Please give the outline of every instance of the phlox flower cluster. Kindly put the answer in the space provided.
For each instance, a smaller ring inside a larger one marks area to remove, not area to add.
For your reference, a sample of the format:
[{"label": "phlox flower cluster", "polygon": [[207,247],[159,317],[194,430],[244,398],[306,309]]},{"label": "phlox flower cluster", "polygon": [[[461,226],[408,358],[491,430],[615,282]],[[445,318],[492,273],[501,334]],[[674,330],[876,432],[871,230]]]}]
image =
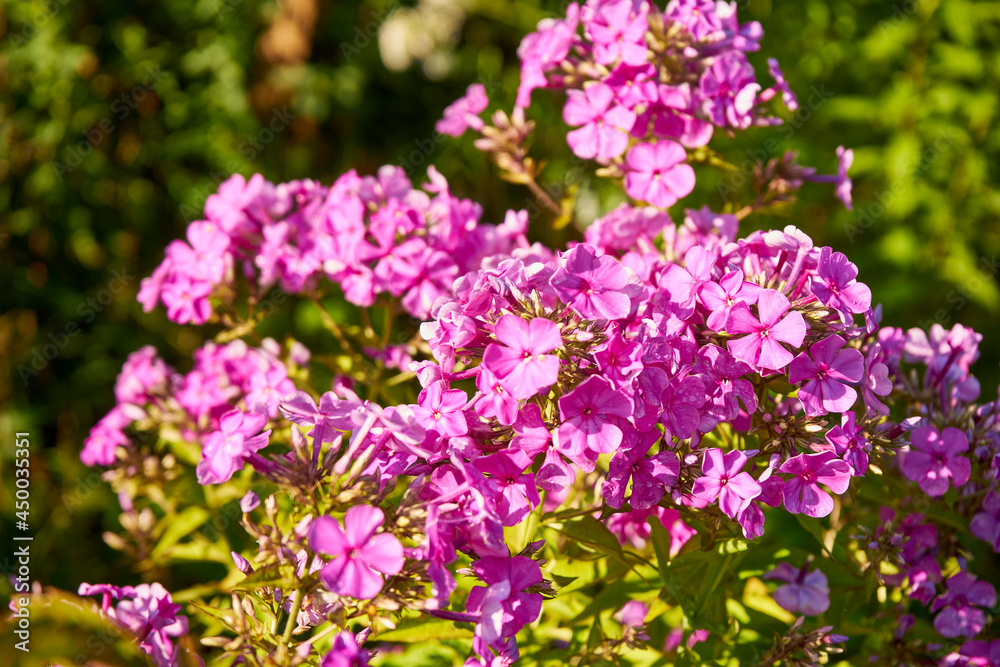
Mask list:
[{"label": "phlox flower cluster", "polygon": [[[735,3],[671,0],[663,10],[644,0],[591,0],[543,23],[520,44],[521,83],[512,115],[497,112],[492,127],[479,118],[491,102],[479,85],[446,109],[438,131],[458,136],[469,130],[516,183],[535,184],[521,135],[533,90],[566,90],[563,118],[571,151],[600,165],[599,174],[619,180],[630,200],[591,222],[581,240],[559,249],[527,241],[529,211],[508,211],[502,225],[481,224],[481,206],[452,195],[446,179],[431,167],[426,184],[416,189],[400,168],[385,166],[374,177],[347,172],[328,187],[309,180],[273,185],[259,176],[229,179],[143,285],[138,298],[147,311],[162,303],[175,323],[224,324],[223,340],[253,331],[253,310],[271,289],[308,298],[318,306],[332,287],[353,305],[388,309],[381,333],[366,318],[359,355],[331,316],[327,323],[343,355],[313,354],[296,341],[210,342],[195,352],[191,371],[179,374],[147,347],[129,357],[115,387],[117,405],[93,430],[80,457],[89,465],[117,465],[139,449],[139,434],[160,429],[201,449],[193,475],[204,488],[249,479],[272,485],[290,501],[282,524],[277,493],[263,503],[250,491],[241,503],[242,525],[257,542],[257,553],[232,553],[242,574],[286,572],[282,585],[260,585],[255,600],[289,616],[282,651],[294,636],[333,622],[321,666],[366,665],[375,648],[348,624],[364,616],[372,629],[401,609],[473,625],[468,667],[509,666],[521,657],[516,635],[545,615],[545,600],[558,593],[545,555],[553,550],[530,533],[542,517],[554,525],[582,516],[629,549],[646,550],[658,521],[670,541],[657,555],[672,560],[723,534],[744,542],[762,538],[776,513],[844,522],[864,477],[895,479],[916,499],[952,498],[974,535],[1000,552],[1000,400],[977,405],[981,387],[969,371],[982,337],[961,326],[906,331],[881,325],[881,310],[851,259],[792,225],[740,235],[741,221],[755,209],[669,208],[695,189],[690,156],[717,134],[778,123],[762,107],[778,94],[790,110],[797,103],[776,62],[768,61],[773,86],[763,89],[747,59],[763,37],[759,24],[737,22]],[[996,600],[992,585],[975,577],[965,552],[918,511],[899,517],[886,507],[875,526],[860,518],[855,548],[880,584],[902,594],[895,612],[905,635],[908,604],[922,609],[943,639],[978,637]],[[172,665],[166,645],[184,629],[164,591],[105,588],[104,612],[144,637],[143,648]],[[828,572],[812,561],[779,563],[764,575],[779,606],[802,616],[821,616],[832,606]],[[850,150],[840,149],[837,176],[819,176],[787,156],[759,170],[776,202],[808,180],[835,184],[837,196],[850,207]],[[768,656],[825,655],[846,639],[826,626],[806,631],[800,618]],[[642,646],[649,607],[633,599],[619,613],[623,646]],[[663,650],[693,649],[712,635],[708,628],[677,626]],[[396,306],[422,322],[406,346],[391,344]],[[970,665],[995,649],[975,639],[946,659]],[[131,610],[149,597],[164,611],[137,631]],[[247,319],[234,322],[227,313],[242,293],[248,293]],[[298,644],[297,660],[317,659],[311,639]],[[512,528],[525,531],[527,547],[511,550]],[[380,369],[374,378],[355,371],[363,362]],[[334,377],[315,383],[320,365]]]}]

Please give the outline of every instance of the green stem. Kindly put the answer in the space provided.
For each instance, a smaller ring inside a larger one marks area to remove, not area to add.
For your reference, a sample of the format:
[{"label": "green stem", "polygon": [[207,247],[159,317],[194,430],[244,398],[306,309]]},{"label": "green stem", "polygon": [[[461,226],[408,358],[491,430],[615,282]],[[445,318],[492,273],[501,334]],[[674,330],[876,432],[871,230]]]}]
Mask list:
[{"label": "green stem", "polygon": [[320,311],[321,317],[326,327],[335,337],[345,353],[355,357],[357,356],[342,330],[329,313],[319,298],[314,295],[310,295],[310,298]]},{"label": "green stem", "polygon": [[297,594],[292,607],[281,641],[286,646],[290,645],[292,633],[297,624],[297,616],[302,606],[305,596],[301,589],[296,588]]}]

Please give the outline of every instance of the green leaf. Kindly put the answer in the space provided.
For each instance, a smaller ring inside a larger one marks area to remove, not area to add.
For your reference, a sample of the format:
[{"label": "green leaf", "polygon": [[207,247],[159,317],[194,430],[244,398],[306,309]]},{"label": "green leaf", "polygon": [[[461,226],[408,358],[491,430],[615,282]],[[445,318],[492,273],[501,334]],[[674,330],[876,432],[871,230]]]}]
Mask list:
[{"label": "green leaf", "polygon": [[597,551],[614,556],[623,561],[625,556],[617,539],[604,524],[590,516],[586,515],[570,521],[564,522],[558,530],[574,540],[588,546]]},{"label": "green leaf", "polygon": [[170,519],[166,529],[151,554],[152,559],[159,557],[185,537],[191,534],[210,518],[209,511],[199,506],[190,506],[174,518]]},{"label": "green leaf", "polygon": [[670,563],[670,537],[659,518],[654,516],[647,518],[647,522],[651,529],[651,540],[657,560],[658,565],[661,575],[666,571]]},{"label": "green leaf", "polygon": [[465,639],[473,637],[473,631],[468,627],[464,627],[453,622],[437,619],[422,619],[410,622],[406,622],[397,628],[378,634],[377,639],[381,641],[408,643],[413,643],[446,639]]},{"label": "green leaf", "polygon": [[252,573],[234,587],[234,590],[252,591],[264,587],[279,587],[285,589],[290,589],[294,587],[293,577],[291,575],[291,567],[276,564],[264,567]]}]

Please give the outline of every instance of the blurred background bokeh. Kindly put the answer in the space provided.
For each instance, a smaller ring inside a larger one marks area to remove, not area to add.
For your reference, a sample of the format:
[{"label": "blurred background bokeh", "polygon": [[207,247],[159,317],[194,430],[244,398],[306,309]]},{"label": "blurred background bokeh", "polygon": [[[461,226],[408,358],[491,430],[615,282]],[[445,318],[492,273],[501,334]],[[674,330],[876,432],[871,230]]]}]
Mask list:
[{"label": "blurred background bokeh", "polygon": [[[469,137],[438,141],[433,128],[443,109],[475,81],[486,85],[494,108],[512,106],[518,79],[517,44],[542,19],[564,10],[566,3],[537,0],[373,0],[338,2],[315,0],[5,0],[0,6],[0,415],[4,533],[13,526],[9,467],[15,431],[30,431],[34,450],[32,512],[36,553],[64,556],[34,559],[32,577],[73,591],[81,580],[129,583],[128,557],[103,545],[98,535],[117,522],[117,504],[99,477],[80,463],[78,454],[89,428],[113,405],[113,380],[129,352],[151,343],[179,370],[188,370],[191,353],[211,331],[169,324],[162,309],[145,315],[134,299],[140,281],[161,261],[166,243],[181,236],[219,182],[234,173],[262,173],[273,182],[307,177],[328,183],[350,167],[369,174],[385,163],[401,164],[419,181],[431,162],[451,180],[453,192],[483,203],[486,220],[500,222],[506,208],[524,208],[529,191],[503,182]],[[740,2],[740,19],[760,21],[765,31],[763,50],[750,57],[766,80],[765,57],[778,57],[802,107],[783,127],[757,129],[735,142],[721,136],[712,144],[736,164],[799,149],[802,162],[831,174],[838,144],[854,148],[854,212],[840,206],[829,187],[808,184],[787,218],[751,216],[744,230],[795,224],[821,244],[848,253],[884,310],[884,324],[908,327],[961,322],[986,335],[976,373],[987,396],[995,394],[1000,376],[1000,290],[997,277],[1000,248],[1000,132],[996,118],[1000,85],[1000,1],[871,0],[783,2]],[[566,187],[565,173],[576,173],[576,218],[583,224],[617,203],[611,184],[571,168],[557,96],[539,92],[530,111],[541,127],[531,154],[549,161],[543,179]],[[712,181],[684,203],[721,207],[720,189]],[[563,242],[570,232],[552,236],[544,212],[531,223],[534,237]],[[291,307],[285,314],[307,330],[313,322]]]}]

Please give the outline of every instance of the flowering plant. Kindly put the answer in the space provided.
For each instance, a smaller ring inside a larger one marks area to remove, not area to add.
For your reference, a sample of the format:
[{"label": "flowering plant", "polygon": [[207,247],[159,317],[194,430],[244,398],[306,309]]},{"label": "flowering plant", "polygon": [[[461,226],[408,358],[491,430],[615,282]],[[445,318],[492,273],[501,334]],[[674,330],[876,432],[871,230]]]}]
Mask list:
[{"label": "flowering plant", "polygon": [[[457,137],[471,130],[504,179],[526,186],[563,223],[574,213],[539,184],[543,163],[528,156],[530,99],[540,91],[564,91],[568,150],[620,186],[627,200],[588,225],[581,240],[559,250],[529,241],[529,210],[511,210],[497,226],[481,222],[482,206],[458,196],[434,167],[418,188],[399,167],[385,166],[374,177],[347,172],[329,186],[307,180],[273,185],[260,176],[227,180],[143,285],[138,298],[147,311],[162,303],[172,321],[217,329],[185,373],[171,368],[149,347],[130,355],[115,386],[116,407],[94,427],[80,457],[101,467],[122,501],[124,534],[108,539],[143,564],[151,582],[136,587],[82,583],[79,595],[101,595],[100,612],[160,667],[188,664],[308,665],[425,664],[822,664],[841,651],[882,664],[997,665],[1000,646],[991,633],[995,552],[1000,551],[1000,401],[978,403],[980,386],[970,371],[981,336],[961,326],[925,330],[882,327],[880,310],[851,260],[793,226],[739,236],[741,221],[763,210],[789,210],[804,182],[830,183],[850,208],[852,151],[839,148],[837,175],[819,175],[791,154],[754,166],[750,199],[668,213],[715,170],[737,170],[718,149],[722,137],[782,122],[768,106],[777,96],[791,112],[798,105],[775,60],[767,61],[773,85],[764,89],[746,55],[760,49],[761,27],[737,21],[735,3],[671,0],[664,9],[643,0],[591,0],[543,23],[520,44],[521,80],[513,110],[482,118],[491,101],[480,84],[446,109],[437,130]],[[308,304],[330,335],[307,346],[271,315],[289,298]],[[172,593],[162,585],[176,568],[192,560],[218,564],[219,580]]]}]

